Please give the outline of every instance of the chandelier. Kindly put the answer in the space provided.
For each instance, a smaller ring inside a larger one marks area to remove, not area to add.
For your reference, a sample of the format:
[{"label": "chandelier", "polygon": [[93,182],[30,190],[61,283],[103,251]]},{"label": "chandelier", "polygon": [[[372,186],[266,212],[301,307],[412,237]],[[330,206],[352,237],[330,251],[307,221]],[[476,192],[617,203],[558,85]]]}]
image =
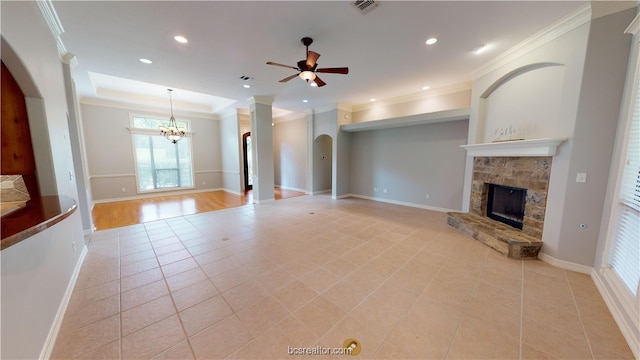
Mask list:
[{"label": "chandelier", "polygon": [[167,89],[169,93],[170,101],[170,105],[171,113],[169,125],[167,127],[163,126],[160,126],[160,131],[163,136],[174,144],[176,144],[180,139],[186,135],[186,128],[179,128],[173,114],[172,101],[172,89]]}]

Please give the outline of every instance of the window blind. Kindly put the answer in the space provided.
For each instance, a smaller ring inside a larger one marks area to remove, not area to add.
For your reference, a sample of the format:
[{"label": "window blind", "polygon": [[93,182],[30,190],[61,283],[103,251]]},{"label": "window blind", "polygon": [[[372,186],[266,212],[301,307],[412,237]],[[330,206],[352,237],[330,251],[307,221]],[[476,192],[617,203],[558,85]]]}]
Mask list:
[{"label": "window blind", "polygon": [[613,240],[611,258],[611,265],[613,269],[634,296],[636,297],[640,280],[640,81],[637,80],[633,112],[627,140],[627,146],[620,193],[620,201],[617,219],[617,229]]}]

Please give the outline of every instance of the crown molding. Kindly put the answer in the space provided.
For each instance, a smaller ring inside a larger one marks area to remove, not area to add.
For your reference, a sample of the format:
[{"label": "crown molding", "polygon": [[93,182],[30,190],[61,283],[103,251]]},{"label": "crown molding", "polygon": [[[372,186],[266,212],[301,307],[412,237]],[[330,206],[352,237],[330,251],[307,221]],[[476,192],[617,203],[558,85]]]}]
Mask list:
[{"label": "crown molding", "polygon": [[65,32],[61,22],[54,7],[52,2],[49,0],[38,0],[36,2],[53,36],[57,38],[58,37]]},{"label": "crown molding", "polygon": [[640,14],[637,14],[628,27],[626,28],[625,33],[634,35],[635,36],[639,34],[640,32]]},{"label": "crown molding", "polygon": [[472,79],[476,79],[498,69],[529,52],[538,48],[580,26],[591,21],[592,10],[590,4],[586,4],[579,9],[559,20],[559,21],[535,34],[494,58],[487,63],[472,72]]},{"label": "crown molding", "polygon": [[464,91],[471,91],[471,82],[460,83],[419,92],[378,101],[372,103],[370,102],[352,106],[350,112],[357,112],[382,107],[422,100],[438,96],[446,95]]},{"label": "crown molding", "polygon": [[[85,105],[90,105],[119,108],[126,110],[141,111],[145,111],[159,114],[168,113],[168,109],[160,107],[146,105],[142,105],[137,103],[130,103],[119,101],[110,100],[88,97],[81,97],[78,103]],[[175,110],[174,113],[179,116],[197,118],[203,119],[220,120],[221,117],[217,114],[206,113],[180,110]]]},{"label": "crown molding", "polygon": [[75,57],[69,58],[69,53],[66,48],[60,37],[65,31],[51,0],[38,0],[36,3],[55,40],[59,59],[65,63],[74,67],[78,66],[78,61]]}]

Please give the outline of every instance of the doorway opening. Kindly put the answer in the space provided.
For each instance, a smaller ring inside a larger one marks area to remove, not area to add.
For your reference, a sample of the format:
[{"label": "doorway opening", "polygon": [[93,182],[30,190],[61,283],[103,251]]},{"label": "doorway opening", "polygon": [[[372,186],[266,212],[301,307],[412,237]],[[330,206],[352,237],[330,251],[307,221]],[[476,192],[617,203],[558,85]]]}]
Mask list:
[{"label": "doorway opening", "polygon": [[247,132],[242,135],[244,167],[244,187],[245,192],[251,190],[252,190],[253,185],[252,181],[253,177],[252,160],[252,155],[251,136],[250,132]]}]

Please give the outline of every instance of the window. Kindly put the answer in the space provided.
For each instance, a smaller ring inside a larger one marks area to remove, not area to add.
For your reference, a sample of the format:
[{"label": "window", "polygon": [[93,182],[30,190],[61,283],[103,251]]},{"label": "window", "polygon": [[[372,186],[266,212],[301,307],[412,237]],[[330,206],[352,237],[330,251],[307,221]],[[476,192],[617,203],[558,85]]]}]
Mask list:
[{"label": "window", "polygon": [[[174,144],[159,134],[159,127],[165,125],[168,121],[145,116],[132,115],[131,119],[132,127],[132,134],[136,163],[136,173],[139,192],[167,189],[184,188],[193,188],[193,173],[191,143],[191,137],[186,137]],[[179,126],[189,129],[189,122],[177,120]]]},{"label": "window", "polygon": [[612,244],[610,265],[631,293],[636,297],[640,278],[640,81],[640,77],[636,77],[634,102],[632,116],[627,134],[626,155],[624,159],[624,165],[620,190],[618,212],[616,219],[617,227]]}]

